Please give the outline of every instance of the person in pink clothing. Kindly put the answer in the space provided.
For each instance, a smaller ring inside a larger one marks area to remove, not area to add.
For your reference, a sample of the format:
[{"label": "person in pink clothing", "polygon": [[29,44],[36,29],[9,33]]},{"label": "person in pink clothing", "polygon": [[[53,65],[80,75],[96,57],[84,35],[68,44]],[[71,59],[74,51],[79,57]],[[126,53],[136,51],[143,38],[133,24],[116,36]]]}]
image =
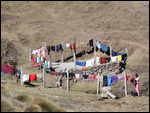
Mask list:
[{"label": "person in pink clothing", "polygon": [[138,74],[135,74],[135,89],[138,95],[136,96],[139,96],[139,79]]}]

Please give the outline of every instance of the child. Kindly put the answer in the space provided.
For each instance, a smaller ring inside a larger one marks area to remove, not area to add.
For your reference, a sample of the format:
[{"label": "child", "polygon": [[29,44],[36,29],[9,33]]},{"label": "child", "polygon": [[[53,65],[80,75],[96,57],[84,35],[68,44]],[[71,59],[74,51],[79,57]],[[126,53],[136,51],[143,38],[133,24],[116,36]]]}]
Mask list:
[{"label": "child", "polygon": [[139,79],[138,74],[135,74],[135,89],[139,97]]}]

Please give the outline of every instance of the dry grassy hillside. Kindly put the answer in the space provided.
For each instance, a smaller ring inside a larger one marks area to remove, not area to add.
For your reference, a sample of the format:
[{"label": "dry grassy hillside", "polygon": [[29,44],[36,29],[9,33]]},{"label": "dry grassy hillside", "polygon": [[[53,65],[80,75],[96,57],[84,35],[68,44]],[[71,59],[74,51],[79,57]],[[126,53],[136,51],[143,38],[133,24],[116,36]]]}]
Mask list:
[{"label": "dry grassy hillside", "polygon": [[[24,71],[30,73],[36,70],[28,68],[29,52],[29,48],[36,49],[43,47],[45,41],[47,45],[55,45],[60,44],[63,40],[64,44],[66,43],[73,43],[75,37],[77,42],[87,42],[91,39],[96,35],[96,39],[106,45],[112,44],[112,49],[119,52],[125,52],[125,48],[128,48],[128,54],[129,56],[127,60],[126,71],[131,77],[136,73],[138,73],[140,77],[140,91],[144,96],[150,87],[146,84],[149,84],[149,2],[137,1],[72,1],[2,1],[1,4],[1,57],[7,60],[13,59],[17,59],[18,67],[23,66]],[[52,53],[52,61],[60,60],[60,53]],[[81,58],[76,59],[78,60],[85,60],[93,57],[93,54],[86,54]],[[73,55],[69,49],[64,49],[64,57],[67,57]],[[84,48],[81,47],[77,49],[77,52],[81,52]],[[129,90],[131,90],[132,84],[128,84]],[[74,61],[72,59],[68,61]],[[99,55],[99,52],[96,53]]]}]

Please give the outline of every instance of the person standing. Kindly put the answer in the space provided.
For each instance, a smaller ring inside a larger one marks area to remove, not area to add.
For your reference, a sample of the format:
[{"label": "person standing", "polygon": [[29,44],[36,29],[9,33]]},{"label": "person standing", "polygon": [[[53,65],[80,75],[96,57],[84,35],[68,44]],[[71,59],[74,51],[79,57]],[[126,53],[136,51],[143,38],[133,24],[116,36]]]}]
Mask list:
[{"label": "person standing", "polygon": [[138,74],[135,74],[135,89],[137,93],[137,96],[139,96],[139,79]]}]

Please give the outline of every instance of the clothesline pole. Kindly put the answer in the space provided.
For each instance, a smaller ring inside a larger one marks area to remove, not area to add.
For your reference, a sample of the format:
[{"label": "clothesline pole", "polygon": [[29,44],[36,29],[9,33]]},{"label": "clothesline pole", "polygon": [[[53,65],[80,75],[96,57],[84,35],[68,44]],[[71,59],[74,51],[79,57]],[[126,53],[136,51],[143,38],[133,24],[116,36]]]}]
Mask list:
[{"label": "clothesline pole", "polygon": [[[44,43],[44,48],[45,54],[44,55],[46,60],[46,43]],[[43,66],[47,67],[45,65]],[[43,63],[45,64],[45,62]]]},{"label": "clothesline pole", "polygon": [[51,68],[52,66],[52,61],[51,56],[51,52],[50,50],[49,54],[50,66]]},{"label": "clothesline pole", "polygon": [[98,79],[97,88],[97,96],[100,92],[100,79],[99,81],[100,75],[98,73],[97,77],[98,75]]},{"label": "clothesline pole", "polygon": [[29,68],[31,68],[31,48],[29,48]]},{"label": "clothesline pole", "polygon": [[64,60],[63,55],[64,48],[63,45],[63,41],[62,43],[62,47],[63,49],[61,53],[61,58],[63,64],[63,58]]},{"label": "clothesline pole", "polygon": [[110,57],[112,57],[112,50],[111,43],[109,44],[110,50]]},{"label": "clothesline pole", "polygon": [[41,70],[41,53],[40,55],[40,72]]},{"label": "clothesline pole", "polygon": [[[111,43],[109,44],[110,48],[110,57],[112,57],[112,50]],[[110,61],[111,65],[111,70],[112,68],[112,58]]]},{"label": "clothesline pole", "polygon": [[2,77],[4,74],[4,59],[2,62]]},{"label": "clothesline pole", "polygon": [[96,36],[94,36],[94,41],[93,39],[94,43],[94,66],[96,63]]},{"label": "clothesline pole", "polygon": [[70,89],[70,86],[69,81],[70,83],[69,78],[69,70],[67,70],[67,91],[71,90]]},{"label": "clothesline pole", "polygon": [[21,85],[23,85],[23,76],[22,65],[20,70],[21,70],[20,80],[21,82]]},{"label": "clothesline pole", "polygon": [[126,72],[124,72],[125,82],[125,96],[127,96],[127,83],[126,76]]},{"label": "clothesline pole", "polygon": [[43,64],[43,86],[45,89],[45,66],[44,65],[46,64]]},{"label": "clothesline pole", "polygon": [[126,47],[125,50],[128,58],[128,51]]},{"label": "clothesline pole", "polygon": [[[76,50],[75,52],[76,47],[76,46],[75,46],[73,54],[74,60],[75,70],[76,68]],[[76,45],[76,39],[74,39],[74,44]]]}]

